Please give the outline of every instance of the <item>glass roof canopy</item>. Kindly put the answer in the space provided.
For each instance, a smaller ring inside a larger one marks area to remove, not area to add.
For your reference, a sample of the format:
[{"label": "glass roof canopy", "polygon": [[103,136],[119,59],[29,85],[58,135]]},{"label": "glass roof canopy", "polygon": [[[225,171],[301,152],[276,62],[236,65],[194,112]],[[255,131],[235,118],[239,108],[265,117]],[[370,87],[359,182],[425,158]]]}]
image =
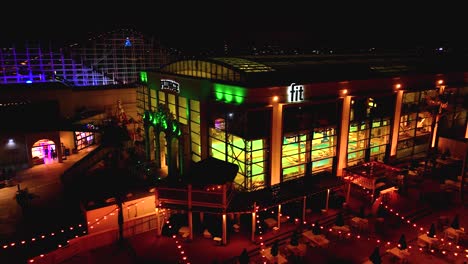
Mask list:
[{"label": "glass roof canopy", "polygon": [[263,64],[249,60],[240,58],[214,58],[214,60],[227,64],[235,68],[244,72],[268,72],[275,71],[274,69],[264,64]]},{"label": "glass roof canopy", "polygon": [[165,66],[161,70],[162,72],[178,74],[188,76],[236,82],[240,82],[245,80],[245,75],[249,73],[272,72],[276,70],[264,64],[241,58],[211,58],[213,59],[199,60],[184,60],[175,62]]}]

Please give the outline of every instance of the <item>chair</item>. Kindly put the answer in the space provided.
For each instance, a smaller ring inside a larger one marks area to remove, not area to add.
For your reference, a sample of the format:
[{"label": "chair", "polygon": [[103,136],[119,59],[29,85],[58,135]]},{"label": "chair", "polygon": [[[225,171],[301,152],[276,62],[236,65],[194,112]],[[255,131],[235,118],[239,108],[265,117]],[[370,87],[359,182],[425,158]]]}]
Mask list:
[{"label": "chair", "polygon": [[208,238],[208,239],[212,238],[212,234],[207,230],[209,229],[205,229],[203,233],[204,238]]}]

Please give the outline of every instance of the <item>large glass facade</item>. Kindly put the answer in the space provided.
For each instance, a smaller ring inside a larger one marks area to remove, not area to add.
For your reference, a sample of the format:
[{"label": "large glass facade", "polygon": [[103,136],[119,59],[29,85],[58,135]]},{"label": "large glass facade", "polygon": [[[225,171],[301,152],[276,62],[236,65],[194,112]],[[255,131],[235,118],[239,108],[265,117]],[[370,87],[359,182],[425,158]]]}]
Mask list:
[{"label": "large glass facade", "polygon": [[190,126],[191,146],[192,161],[196,162],[201,160],[201,139],[200,134],[201,136],[200,123],[200,105],[199,101],[194,100],[190,100]]},{"label": "large glass facade", "polygon": [[306,155],[307,135],[303,134],[299,134],[297,135],[287,136],[283,137],[282,156],[282,169],[283,181],[287,181],[296,178],[304,176],[306,172]]},{"label": "large glass facade", "polygon": [[436,90],[431,90],[427,91],[407,92],[403,93],[403,98],[401,111],[396,159],[402,159],[411,157],[415,158],[424,156],[428,150],[431,138],[433,120],[432,113],[425,108],[427,104],[426,99],[432,96],[435,96]]},{"label": "large glass facade", "polygon": [[148,92],[148,88],[147,87],[142,85],[137,88],[136,96],[137,96],[136,102],[137,106],[137,114],[141,117],[143,116],[144,112],[149,106],[148,98],[149,98]]},{"label": "large glass facade", "polygon": [[444,94],[447,101],[446,107],[443,109],[443,113],[439,121],[440,134],[449,137],[463,137],[466,129],[466,125],[467,111],[464,105],[464,100],[468,93],[468,87],[461,88],[446,88]]},{"label": "large glass facade", "polygon": [[236,188],[242,190],[251,191],[265,187],[265,177],[267,170],[267,146],[264,139],[251,140],[247,140],[232,134],[227,133],[225,130],[224,120],[218,118],[215,127],[209,128],[209,146],[210,156],[238,165],[239,169],[238,173],[234,181]]},{"label": "large glass facade", "polygon": [[179,101],[178,108],[178,121],[183,124],[186,125],[188,125],[189,114],[188,109],[187,102],[187,98],[183,97],[179,97],[178,100]]},{"label": "large glass facade", "polygon": [[332,171],[334,157],[336,156],[336,146],[337,142],[336,129],[334,128],[323,128],[314,130],[312,137],[312,148],[311,152],[312,166],[312,173],[328,170]]},{"label": "large glass facade", "polygon": [[348,141],[347,166],[355,165],[362,162],[373,161],[384,161],[387,154],[386,151],[390,141],[391,119],[389,116],[393,115],[393,98],[389,97],[371,98],[373,97],[366,97],[362,98],[357,98],[352,101],[350,117],[351,122],[349,128]]},{"label": "large glass facade", "polygon": [[302,134],[283,136],[282,155],[282,180],[286,181],[305,176],[308,173],[307,168],[307,164],[311,164],[311,172],[314,173],[326,170],[332,170],[334,157],[336,156],[336,146],[337,140],[335,128],[318,128],[309,134]]}]

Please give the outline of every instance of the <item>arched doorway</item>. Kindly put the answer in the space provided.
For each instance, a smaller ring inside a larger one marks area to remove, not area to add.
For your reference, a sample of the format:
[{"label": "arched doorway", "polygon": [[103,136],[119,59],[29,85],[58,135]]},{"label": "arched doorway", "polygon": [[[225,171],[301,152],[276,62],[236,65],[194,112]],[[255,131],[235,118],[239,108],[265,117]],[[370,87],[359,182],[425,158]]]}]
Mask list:
[{"label": "arched doorway", "polygon": [[31,149],[33,164],[34,165],[44,164],[48,164],[58,162],[58,158],[56,146],[54,142],[52,140],[48,139],[40,139],[34,143]]}]

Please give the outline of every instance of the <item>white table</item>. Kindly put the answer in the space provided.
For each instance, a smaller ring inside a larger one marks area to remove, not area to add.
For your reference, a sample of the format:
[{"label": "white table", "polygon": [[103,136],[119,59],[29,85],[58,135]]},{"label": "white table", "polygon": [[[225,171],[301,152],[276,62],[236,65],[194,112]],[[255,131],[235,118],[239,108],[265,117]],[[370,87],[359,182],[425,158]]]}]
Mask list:
[{"label": "white table", "polygon": [[432,238],[427,235],[427,234],[423,234],[419,236],[418,237],[418,242],[421,241],[421,242],[426,244],[428,245],[428,249],[430,249],[432,248],[432,244],[438,241],[438,238]]},{"label": "white table", "polygon": [[320,247],[325,247],[329,244],[329,240],[323,235],[322,234],[318,235],[313,234],[313,232],[309,230],[301,234],[309,241]]},{"label": "white table", "polygon": [[444,234],[446,239],[447,237],[450,238],[455,239],[456,243],[458,243],[460,235],[464,235],[465,233],[464,229],[463,228],[457,229],[455,229],[451,227],[445,229]]},{"label": "white table", "polygon": [[181,227],[180,227],[178,231],[179,235],[184,236],[184,235],[187,236],[185,235],[190,234],[190,230],[188,226],[183,226]]},{"label": "white table", "polygon": [[334,225],[331,229],[335,232],[337,232],[340,238],[344,235],[347,235],[350,231],[350,229],[348,225],[341,226]]},{"label": "white table", "polygon": [[269,227],[267,228],[274,228],[272,227],[277,226],[277,220],[276,220],[272,218],[268,218],[264,220],[265,224]]},{"label": "white table", "polygon": [[393,247],[395,248],[389,249],[386,251],[399,259],[403,262],[405,262],[409,256],[410,254],[407,249],[403,250],[401,250],[397,247]]},{"label": "white table", "polygon": [[263,253],[263,254],[267,260],[271,263],[275,263],[280,264],[287,263],[287,259],[282,254],[278,252],[278,254],[275,258],[272,254],[271,256],[271,247],[268,247],[267,249],[266,247]]},{"label": "white table", "polygon": [[358,217],[354,217],[351,219],[351,223],[350,223],[352,227],[358,228],[359,231],[368,230],[368,219]]},{"label": "white table", "polygon": [[301,243],[300,243],[296,246],[292,246],[294,245],[289,244],[286,246],[286,250],[290,251],[293,254],[297,256],[305,256],[307,248],[305,244]]}]

